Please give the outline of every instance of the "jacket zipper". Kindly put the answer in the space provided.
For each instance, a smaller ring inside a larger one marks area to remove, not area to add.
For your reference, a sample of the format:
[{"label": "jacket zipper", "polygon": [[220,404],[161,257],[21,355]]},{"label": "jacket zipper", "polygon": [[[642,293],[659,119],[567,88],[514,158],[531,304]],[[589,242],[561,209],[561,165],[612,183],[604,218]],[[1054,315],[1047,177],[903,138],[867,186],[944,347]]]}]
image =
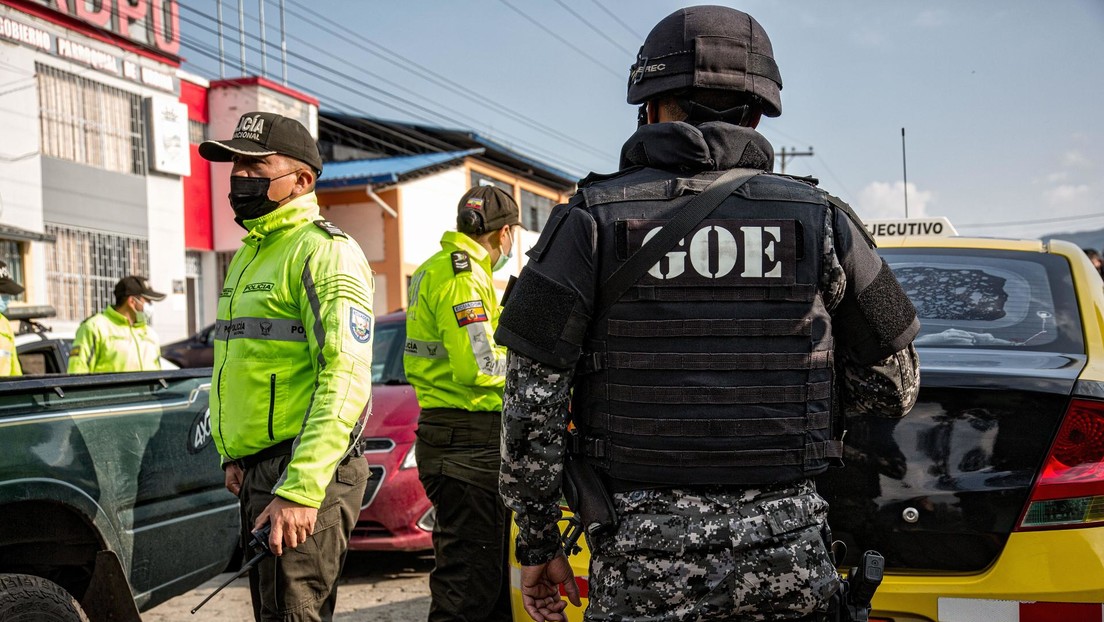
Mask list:
[{"label": "jacket zipper", "polygon": [[[228,304],[229,314],[229,323],[232,324],[233,318],[233,302],[240,285],[244,273],[259,254],[260,244],[255,249],[254,257],[249,260],[239,273],[235,286]],[[216,389],[219,400],[218,426],[220,438],[224,438],[222,435],[222,407],[221,380],[227,357],[224,354],[224,358],[218,372],[218,380]],[[232,459],[232,457],[226,452],[225,443],[223,448],[225,457]],[[229,335],[227,335],[226,344],[226,350],[229,350]]]},{"label": "jacket zipper", "polygon": [[274,373],[270,375],[270,401],[268,415],[268,433],[270,440],[275,440],[274,435],[273,424],[274,408],[275,404],[276,382],[277,377]]}]

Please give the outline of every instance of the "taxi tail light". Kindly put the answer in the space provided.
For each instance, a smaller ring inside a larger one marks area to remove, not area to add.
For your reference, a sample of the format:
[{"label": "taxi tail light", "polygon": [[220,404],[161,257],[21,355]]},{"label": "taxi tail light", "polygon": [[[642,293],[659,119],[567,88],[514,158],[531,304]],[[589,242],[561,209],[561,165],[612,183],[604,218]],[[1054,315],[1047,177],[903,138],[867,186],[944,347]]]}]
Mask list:
[{"label": "taxi tail light", "polygon": [[1054,529],[1080,527],[1104,524],[1104,401],[1073,399],[1067,410],[1061,426],[1034,485],[1030,499],[1020,521],[1018,530]]}]

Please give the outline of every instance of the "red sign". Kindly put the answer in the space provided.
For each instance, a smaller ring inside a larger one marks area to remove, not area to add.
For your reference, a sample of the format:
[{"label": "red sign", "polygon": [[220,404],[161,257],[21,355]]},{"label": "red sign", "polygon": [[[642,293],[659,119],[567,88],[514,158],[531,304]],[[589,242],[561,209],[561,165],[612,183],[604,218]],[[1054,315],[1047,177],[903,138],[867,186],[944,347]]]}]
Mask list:
[{"label": "red sign", "polygon": [[177,56],[180,47],[179,8],[177,0],[100,0],[96,3],[90,3],[85,0],[33,0],[33,2],[150,48],[168,56]]}]

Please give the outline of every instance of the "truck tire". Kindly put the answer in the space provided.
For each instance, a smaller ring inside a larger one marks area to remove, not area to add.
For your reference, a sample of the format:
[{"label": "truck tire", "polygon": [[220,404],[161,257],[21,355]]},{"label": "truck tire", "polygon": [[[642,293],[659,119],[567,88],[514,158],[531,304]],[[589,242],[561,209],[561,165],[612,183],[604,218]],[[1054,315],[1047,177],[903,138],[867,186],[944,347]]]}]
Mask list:
[{"label": "truck tire", "polygon": [[44,578],[25,574],[0,574],[0,622],[33,622],[38,621],[55,622],[89,622],[78,601],[62,587]]}]

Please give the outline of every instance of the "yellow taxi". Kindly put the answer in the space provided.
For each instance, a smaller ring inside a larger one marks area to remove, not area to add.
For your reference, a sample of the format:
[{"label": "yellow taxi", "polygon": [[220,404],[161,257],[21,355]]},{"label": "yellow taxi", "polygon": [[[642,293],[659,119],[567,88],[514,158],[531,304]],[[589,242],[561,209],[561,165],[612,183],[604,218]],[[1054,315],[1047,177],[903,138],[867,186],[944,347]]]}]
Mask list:
[{"label": "yellow taxi", "polygon": [[[819,490],[831,503],[829,522],[835,538],[848,545],[842,569],[855,565],[863,550],[878,550],[885,558],[887,573],[874,598],[871,620],[898,622],[1102,621],[1104,611],[1104,282],[1080,249],[1070,242],[958,237],[944,218],[925,221],[872,221],[867,224],[885,258],[917,308],[923,328],[915,343],[921,359],[921,391],[915,408],[904,419],[848,418],[844,468],[831,470],[817,481]],[[582,594],[586,595],[589,557],[585,548],[571,559]],[[518,567],[515,560],[511,581],[515,620],[529,620],[521,604]],[[568,619],[581,621],[583,608],[568,606]]]}]

